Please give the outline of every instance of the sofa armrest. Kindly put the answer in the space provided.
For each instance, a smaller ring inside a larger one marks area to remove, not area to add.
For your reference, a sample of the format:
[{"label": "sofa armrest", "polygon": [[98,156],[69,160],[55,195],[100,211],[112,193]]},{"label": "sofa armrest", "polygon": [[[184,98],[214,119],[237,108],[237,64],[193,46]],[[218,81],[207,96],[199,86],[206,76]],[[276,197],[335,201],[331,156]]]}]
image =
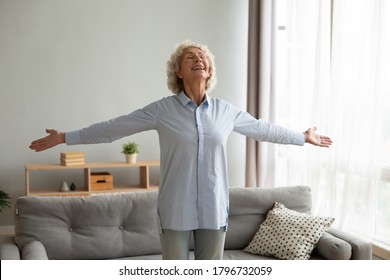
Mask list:
[{"label": "sofa armrest", "polygon": [[326,232],[324,232],[319,241],[314,251],[320,256],[325,259],[332,260],[347,260],[351,259],[352,253],[352,246],[346,241]]},{"label": "sofa armrest", "polygon": [[330,228],[327,232],[330,234],[347,242],[351,245],[352,249],[352,253],[351,260],[371,260],[372,258],[372,247],[370,243],[366,240],[362,238],[355,236],[351,234],[335,228]]},{"label": "sofa armrest", "polygon": [[13,236],[4,236],[0,237],[0,259],[3,260],[20,260],[20,252],[18,247],[15,243],[14,238]]},{"label": "sofa armrest", "polygon": [[23,247],[21,254],[23,260],[48,260],[48,257],[45,249],[42,243],[38,241],[31,241]]}]

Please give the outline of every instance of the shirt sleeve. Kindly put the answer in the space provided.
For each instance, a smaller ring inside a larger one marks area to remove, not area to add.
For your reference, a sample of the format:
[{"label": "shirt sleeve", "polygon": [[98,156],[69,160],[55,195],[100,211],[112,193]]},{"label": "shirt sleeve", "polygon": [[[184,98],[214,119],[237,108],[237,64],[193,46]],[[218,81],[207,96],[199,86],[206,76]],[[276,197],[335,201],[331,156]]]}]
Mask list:
[{"label": "shirt sleeve", "polygon": [[158,113],[158,102],[155,102],[142,109],[137,110],[125,115],[106,121],[94,124],[88,127],[78,130],[67,132],[65,135],[65,140],[67,145],[85,144],[104,143],[110,143],[121,138],[143,131],[155,129]]},{"label": "shirt sleeve", "polygon": [[262,119],[257,119],[250,115],[249,113],[240,111],[237,116],[235,120],[234,131],[256,140],[261,141],[281,144],[285,144],[304,145],[304,133],[295,131],[276,125],[272,124]]}]

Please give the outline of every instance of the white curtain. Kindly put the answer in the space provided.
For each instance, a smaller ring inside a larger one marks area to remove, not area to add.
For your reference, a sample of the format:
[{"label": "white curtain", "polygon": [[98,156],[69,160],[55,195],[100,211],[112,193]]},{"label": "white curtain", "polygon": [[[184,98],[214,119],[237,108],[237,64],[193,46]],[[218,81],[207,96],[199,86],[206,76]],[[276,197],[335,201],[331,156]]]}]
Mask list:
[{"label": "white curtain", "polygon": [[279,146],[277,159],[276,176],[278,185],[305,184],[312,186],[314,213],[333,216],[337,227],[371,237],[378,236],[378,232],[384,233],[389,224],[383,223],[384,212],[384,184],[381,180],[386,141],[390,140],[389,118],[386,116],[389,104],[390,90],[390,1],[385,0],[278,0],[277,13],[276,66],[275,82],[276,86],[276,121],[286,126],[294,128],[316,125],[322,134],[330,135],[335,142],[330,149],[323,149],[307,146],[303,149],[289,146]]}]

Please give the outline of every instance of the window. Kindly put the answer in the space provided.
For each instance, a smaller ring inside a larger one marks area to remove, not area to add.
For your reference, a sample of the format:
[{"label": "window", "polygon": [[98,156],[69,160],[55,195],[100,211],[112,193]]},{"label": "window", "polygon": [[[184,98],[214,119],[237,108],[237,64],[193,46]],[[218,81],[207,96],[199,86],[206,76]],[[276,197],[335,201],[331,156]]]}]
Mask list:
[{"label": "window", "polygon": [[276,4],[274,48],[275,52],[274,71],[276,110],[276,123],[296,129],[316,125],[321,133],[332,137],[335,143],[329,150],[312,147],[301,149],[290,146],[278,146],[276,173],[277,185],[298,184],[306,184],[312,186],[313,198],[313,213],[336,216],[336,226],[362,235],[390,245],[390,172],[390,116],[387,112],[390,107],[390,60],[390,1],[349,0],[335,1],[276,0]]}]

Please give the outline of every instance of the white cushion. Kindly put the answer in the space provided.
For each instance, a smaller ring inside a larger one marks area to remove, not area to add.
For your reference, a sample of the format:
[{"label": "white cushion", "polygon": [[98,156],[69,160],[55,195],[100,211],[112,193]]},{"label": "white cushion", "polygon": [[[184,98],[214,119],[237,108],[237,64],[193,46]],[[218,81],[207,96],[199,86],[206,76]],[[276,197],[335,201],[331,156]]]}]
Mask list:
[{"label": "white cushion", "polygon": [[323,233],[333,224],[335,218],[329,217],[320,217],[294,211],[287,208],[280,202],[275,202],[273,209],[269,211],[265,220],[261,225],[250,243],[244,250],[245,251],[254,254],[258,254],[268,256],[273,256],[280,259],[284,259],[288,260],[293,259],[304,260],[309,259],[311,253],[315,247]]}]

